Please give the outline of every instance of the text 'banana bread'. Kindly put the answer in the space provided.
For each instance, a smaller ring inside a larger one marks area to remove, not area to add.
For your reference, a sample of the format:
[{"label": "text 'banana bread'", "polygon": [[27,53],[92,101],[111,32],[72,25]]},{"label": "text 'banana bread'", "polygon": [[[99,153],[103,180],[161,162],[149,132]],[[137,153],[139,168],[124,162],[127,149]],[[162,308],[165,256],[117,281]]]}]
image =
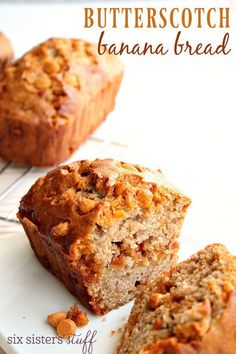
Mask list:
[{"label": "text 'banana bread'", "polygon": [[168,272],[164,273],[155,281],[148,284],[137,297],[129,319],[124,329],[119,348],[117,354],[220,354],[236,354],[236,257],[230,254],[223,245],[214,244],[208,246],[203,250],[194,255],[190,259],[179,264]]},{"label": "text 'banana bread'", "polygon": [[72,153],[99,125],[113,108],[123,74],[123,66],[117,57],[107,54],[99,56],[96,45],[82,40],[52,38],[34,48],[6,69],[0,83],[0,155],[5,159],[26,165],[45,166],[55,165],[67,159]]},{"label": "text 'banana bread'", "polygon": [[135,165],[108,159],[92,161],[79,161],[56,169],[49,173],[45,177],[38,179],[21,201],[18,216],[30,241],[31,245],[40,261],[53,273],[64,282],[70,291],[78,297],[81,302],[98,314],[103,314],[128,302],[134,297],[137,285],[149,278],[155,277],[162,271],[169,268],[176,260],[178,248],[178,238],[185,214],[191,201],[167,182],[160,171],[154,171]]}]

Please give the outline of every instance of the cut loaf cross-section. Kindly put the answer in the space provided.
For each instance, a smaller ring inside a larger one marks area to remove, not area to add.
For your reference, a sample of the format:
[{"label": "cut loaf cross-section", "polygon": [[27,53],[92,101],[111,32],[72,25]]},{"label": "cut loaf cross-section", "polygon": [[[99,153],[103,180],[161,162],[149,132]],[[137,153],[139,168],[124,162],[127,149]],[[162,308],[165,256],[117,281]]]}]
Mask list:
[{"label": "cut loaf cross-section", "polygon": [[36,182],[22,199],[18,216],[30,241],[31,245],[40,261],[53,273],[64,282],[70,291],[78,297],[80,301],[98,314],[103,314],[128,302],[134,297],[137,285],[148,279],[156,276],[162,271],[169,268],[176,260],[178,248],[178,239],[182,223],[190,200],[167,182],[160,171],[154,171],[135,165],[108,159],[98,160],[92,161],[78,161],[66,166],[62,166],[54,170]]}]

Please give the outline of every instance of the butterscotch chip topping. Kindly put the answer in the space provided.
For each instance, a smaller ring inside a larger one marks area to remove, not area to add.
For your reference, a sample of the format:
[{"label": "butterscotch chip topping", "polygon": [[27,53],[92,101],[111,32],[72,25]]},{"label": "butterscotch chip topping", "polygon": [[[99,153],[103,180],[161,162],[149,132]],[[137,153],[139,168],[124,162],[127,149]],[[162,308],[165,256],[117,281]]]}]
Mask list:
[{"label": "butterscotch chip topping", "polygon": [[45,89],[50,87],[51,85],[51,79],[45,74],[43,74],[37,78],[35,82],[35,86],[39,89]]},{"label": "butterscotch chip topping", "polygon": [[60,65],[58,61],[54,60],[48,60],[50,61],[46,61],[44,65],[44,70],[47,72],[45,73],[51,74],[56,73],[60,71]]},{"label": "butterscotch chip topping", "polygon": [[137,191],[137,196],[138,200],[142,206],[146,208],[149,207],[152,202],[153,198],[153,196],[152,192],[146,189],[141,189]]},{"label": "butterscotch chip topping", "polygon": [[120,183],[116,183],[115,186],[115,195],[118,196],[119,196],[125,193],[129,188],[129,184],[125,182],[122,183],[121,181]]},{"label": "butterscotch chip topping", "polygon": [[93,200],[88,198],[83,197],[79,197],[77,201],[79,210],[83,213],[86,214],[92,211],[94,208],[96,204],[97,203]]},{"label": "butterscotch chip topping", "polygon": [[63,222],[61,223],[60,223],[52,228],[51,232],[53,236],[58,237],[56,236],[63,237],[67,234],[69,227],[69,223],[67,222]]},{"label": "butterscotch chip topping", "polygon": [[[75,107],[77,104],[77,97],[72,106],[70,101],[81,91],[89,93],[95,83],[102,85],[103,72],[103,68],[99,66],[96,51],[90,50],[94,45],[90,43],[80,40],[57,38],[52,38],[34,48],[29,52],[24,55],[21,59],[10,65],[3,77],[2,88],[4,94],[11,94],[14,87],[16,92],[14,100],[14,104],[22,105],[21,98],[23,94],[27,95],[28,92],[41,94],[43,91],[45,100],[53,105],[54,111],[48,109],[46,113],[48,119],[52,119],[53,115],[60,114],[61,107],[66,115],[74,113]],[[32,106],[34,111],[36,104],[32,99],[28,101]],[[55,95],[60,95],[58,96],[55,101]],[[96,67],[96,71],[91,69]]]}]

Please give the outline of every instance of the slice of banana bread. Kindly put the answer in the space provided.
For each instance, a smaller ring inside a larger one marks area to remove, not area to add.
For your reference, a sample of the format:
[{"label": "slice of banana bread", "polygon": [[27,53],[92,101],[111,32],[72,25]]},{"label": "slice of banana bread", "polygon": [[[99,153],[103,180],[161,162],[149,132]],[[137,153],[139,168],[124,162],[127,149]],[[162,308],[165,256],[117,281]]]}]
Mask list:
[{"label": "slice of banana bread", "polygon": [[217,244],[208,246],[203,250],[194,255],[188,260],[174,267],[168,272],[161,274],[157,280],[149,283],[137,297],[129,319],[124,329],[117,354],[236,354],[236,258],[229,253],[224,246]]},{"label": "slice of banana bread", "polygon": [[65,283],[69,290],[77,296],[81,302],[98,314],[103,314],[133,299],[138,284],[166,269],[175,262],[178,249],[178,238],[183,220],[190,200],[166,181],[160,171],[153,171],[142,167],[108,159],[100,160],[91,161],[79,161],[56,169],[37,181],[21,201],[18,215],[33,248],[40,261],[52,272]]}]

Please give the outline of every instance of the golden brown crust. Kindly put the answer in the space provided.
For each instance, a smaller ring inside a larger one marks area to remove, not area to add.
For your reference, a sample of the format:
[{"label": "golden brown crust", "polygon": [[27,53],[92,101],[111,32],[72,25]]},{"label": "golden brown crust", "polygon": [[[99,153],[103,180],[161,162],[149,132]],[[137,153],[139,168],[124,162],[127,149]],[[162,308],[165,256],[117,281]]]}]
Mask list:
[{"label": "golden brown crust", "polygon": [[34,48],[7,68],[1,81],[0,114],[0,153],[4,158],[20,163],[41,166],[47,166],[54,165],[66,159],[106,117],[109,112],[113,109],[115,97],[118,90],[123,73],[123,66],[115,56],[109,55],[99,56],[96,51],[96,46],[83,40],[52,38]]},{"label": "golden brown crust", "polygon": [[46,238],[44,234],[40,233],[38,227],[26,217],[22,217],[18,215],[20,221],[30,242],[30,244],[41,264],[62,281],[70,292],[78,298],[83,305],[90,309],[95,313],[100,314],[107,313],[106,309],[100,309],[99,304],[92,304],[92,297],[88,293],[87,289],[84,283],[82,275],[78,271],[75,275],[73,268],[69,264],[68,256],[63,252],[58,244],[54,242],[49,238]]},{"label": "golden brown crust", "polygon": [[8,38],[1,32],[0,33],[0,75],[4,72],[7,67],[11,62],[13,58],[14,54],[11,44]]}]

